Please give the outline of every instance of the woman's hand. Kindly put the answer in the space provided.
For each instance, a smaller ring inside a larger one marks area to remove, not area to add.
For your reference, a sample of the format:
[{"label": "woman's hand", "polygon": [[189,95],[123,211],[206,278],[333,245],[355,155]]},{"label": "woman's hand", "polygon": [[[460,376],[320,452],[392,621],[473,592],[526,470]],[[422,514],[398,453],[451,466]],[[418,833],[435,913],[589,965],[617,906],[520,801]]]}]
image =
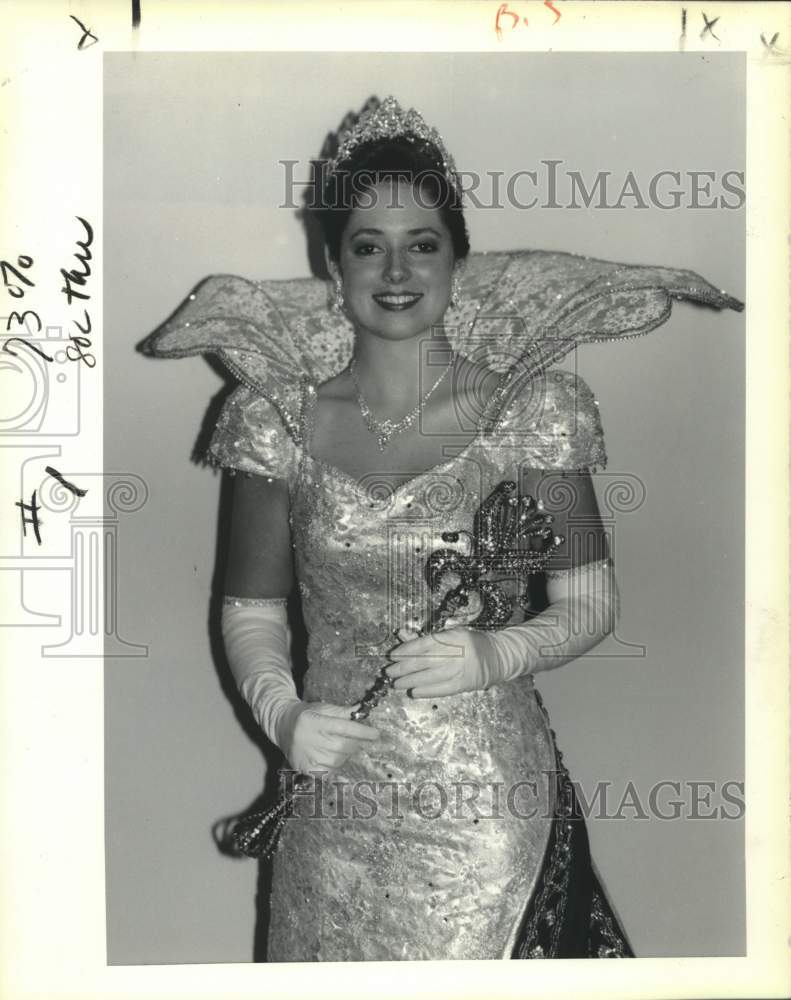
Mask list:
[{"label": "woman's hand", "polygon": [[385,669],[385,674],[394,680],[393,687],[397,690],[408,690],[413,698],[436,697],[486,689],[500,679],[497,653],[487,633],[461,626],[418,637],[417,633],[404,629],[398,634],[405,642],[390,653],[390,657],[398,662]]},{"label": "woman's hand", "polygon": [[295,770],[305,773],[339,768],[353,754],[380,739],[379,731],[370,726],[350,719],[350,714],[357,706],[343,706],[317,702],[304,702],[300,701],[288,709],[278,724],[279,745],[289,763]]}]

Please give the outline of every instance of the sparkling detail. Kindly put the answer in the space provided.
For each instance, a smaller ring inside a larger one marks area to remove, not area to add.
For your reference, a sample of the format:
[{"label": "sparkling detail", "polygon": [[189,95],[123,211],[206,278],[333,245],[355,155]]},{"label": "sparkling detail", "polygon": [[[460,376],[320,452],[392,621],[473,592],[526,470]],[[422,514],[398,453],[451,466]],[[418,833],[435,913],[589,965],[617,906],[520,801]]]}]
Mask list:
[{"label": "sparkling detail", "polygon": [[546,569],[545,571],[547,578],[560,579],[576,577],[582,574],[591,572],[609,567],[614,569],[611,557],[606,557],[598,560],[576,565],[566,569]]},{"label": "sparkling detail", "polygon": [[377,436],[379,449],[383,452],[392,436],[403,431],[413,424],[421,412],[423,407],[456,362],[457,356],[453,353],[450,360],[443,371],[430,388],[421,398],[413,409],[398,421],[385,420],[380,422],[373,415],[364,397],[357,373],[356,358],[352,358],[349,369],[356,390],[358,406],[369,430]]},{"label": "sparkling detail", "polygon": [[[426,576],[432,591],[437,591],[446,575],[450,574],[461,581],[447,593],[437,611],[453,617],[459,610],[467,607],[471,596],[477,593],[483,610],[466,625],[478,628],[498,628],[506,624],[513,614],[514,603],[500,584],[504,581],[481,580],[483,574],[494,571],[511,576],[526,583],[525,577],[544,569],[553,552],[564,540],[563,536],[550,537],[546,529],[547,515],[540,514],[535,500],[528,495],[513,495],[517,483],[507,480],[500,483],[480,506],[475,516],[470,555],[464,555],[455,549],[445,548],[434,550],[427,563]],[[524,543],[531,539],[542,545],[538,550],[525,547]],[[526,589],[518,598],[525,607],[529,598]],[[450,531],[448,540],[455,540],[459,534]],[[428,630],[435,631],[430,617]]]},{"label": "sparkling detail", "polygon": [[247,598],[225,595],[223,598],[223,606],[242,607],[265,607],[283,605],[287,604],[287,597],[259,598]]},{"label": "sparkling detail", "polygon": [[388,96],[383,100],[373,99],[350,128],[340,133],[337,152],[327,165],[328,176],[334,174],[358,145],[370,141],[403,137],[410,141],[431,144],[438,155],[446,178],[460,198],[464,192],[452,157],[437,130],[427,124],[423,118],[414,108],[404,111],[394,96]]},{"label": "sparkling detail", "polygon": [[[535,250],[470,253],[461,278],[461,294],[465,304],[456,323],[446,328],[453,350],[463,355],[476,351],[476,358],[498,373],[513,368],[521,385],[536,384],[550,368],[581,343],[617,341],[643,336],[669,319],[672,301],[687,299],[719,308],[742,310],[744,304],[716,288],[692,271],[663,267],[621,264],[574,254]],[[214,352],[249,393],[231,395],[227,403],[235,420],[243,416],[242,400],[267,401],[271,414],[266,426],[284,439],[279,450],[284,455],[299,442],[299,414],[304,380],[320,383],[344,370],[352,354],[354,335],[350,322],[326,309],[326,283],[317,278],[288,281],[251,281],[231,274],[207,277],[166,323],[153,332],[142,347],[146,354],[175,358]],[[204,461],[225,468],[240,460],[224,451],[220,435],[209,447],[217,453]],[[478,322],[495,321],[490,349],[482,355],[477,337]],[[502,317],[506,299],[514,300],[521,322],[512,324]],[[555,298],[560,288],[564,290],[563,301]]]},{"label": "sparkling detail", "polygon": [[[296,573],[310,635],[304,698],[355,706],[386,661],[388,627],[408,621],[406,598],[417,600],[410,612],[427,614],[432,598],[419,557],[395,561],[387,540],[392,511],[369,507],[356,479],[310,457],[303,444],[301,408],[316,397],[314,385],[342,371],[351,357],[354,335],[349,323],[326,310],[326,286],[316,279],[253,282],[229,275],[208,277],[148,342],[148,353],[175,358],[213,351],[241,383],[225,403],[205,461],[210,465],[277,477],[288,482]],[[720,308],[743,308],[692,271],[620,265],[598,259],[544,251],[470,254],[461,287],[467,306],[448,334],[454,350],[463,355],[477,342],[478,323],[494,317],[491,353],[481,359],[502,377],[480,426],[486,431],[466,453],[474,462],[452,460],[409,480],[409,495],[415,498],[404,538],[429,539],[437,528],[459,527],[455,548],[469,555],[474,513],[495,484],[526,469],[572,471],[607,467],[598,408],[586,383],[568,371],[553,380],[552,366],[580,343],[622,340],[645,335],[667,320],[673,301],[690,299]],[[410,831],[411,814],[402,822],[390,821],[387,801],[371,821],[318,824],[296,814],[288,820],[274,852],[270,961],[487,958],[505,958],[503,929],[518,923],[524,901],[534,896],[549,840],[541,819],[491,824],[420,822],[425,835],[418,844]],[[534,689],[513,683],[468,697],[438,699],[439,710],[391,692],[370,720],[397,737],[386,764],[395,775],[449,786],[459,774],[472,777],[479,788],[497,780],[507,785],[554,767],[554,738],[539,713]],[[425,914],[427,879],[435,880],[450,837],[459,838],[456,860],[438,899],[443,920]],[[602,901],[593,896],[602,958],[618,954],[617,934],[608,944],[608,917]],[[382,755],[361,753],[354,776],[379,781],[386,777]],[[433,488],[461,484],[440,514],[430,500]],[[328,872],[347,873],[347,844],[353,843],[360,879],[330,878]],[[503,407],[515,400],[514,426],[503,427]],[[523,323],[502,319],[510,298]],[[559,879],[565,852],[558,850],[556,875]],[[558,518],[549,530],[564,531]],[[469,606],[467,620],[481,611]]]},{"label": "sparkling detail", "polygon": [[[306,384],[299,428],[300,460],[289,475],[295,568],[310,636],[304,699],[360,707],[362,719],[400,735],[386,758],[363,755],[361,777],[384,783],[407,773],[416,781],[451,783],[455,772],[473,777],[482,788],[495,781],[518,782],[527,770],[540,773],[554,768],[552,744],[535,736],[546,731],[533,686],[502,685],[476,696],[415,703],[392,690],[381,669],[388,664],[393,625],[426,624],[455,586],[450,570],[434,592],[425,574],[426,559],[439,543],[456,555],[474,557],[477,515],[478,557],[490,558],[521,530],[548,528],[550,541],[564,533],[560,524],[543,522],[548,512],[526,498],[513,505],[516,491],[509,488],[491,498],[492,487],[503,481],[503,470],[526,466],[537,469],[583,466],[601,450],[601,430],[585,386],[568,372],[557,382],[547,380],[536,433],[524,439],[518,426],[474,445],[475,463],[458,458],[415,477],[395,491],[399,512],[412,504],[404,541],[412,537],[410,561],[394,560],[388,542],[388,510],[373,507],[358,480],[310,456],[317,395]],[[281,959],[394,957],[388,940],[402,940],[406,925],[414,957],[504,958],[499,928],[515,921],[541,866],[549,827],[532,824],[527,839],[523,820],[509,819],[495,834],[491,823],[432,823],[432,848],[416,845],[408,822],[393,821],[385,799],[373,820],[335,824],[322,833],[322,852],[309,848],[317,824],[302,816],[298,800],[292,813],[268,815],[251,847],[266,846],[274,824],[274,861],[270,958]],[[438,922],[444,936],[437,941],[425,910],[436,869],[433,851],[442,851],[450,832],[463,840],[461,865],[437,898],[446,919]],[[341,848],[353,831],[365,879],[349,894],[342,880],[328,880],[321,858]],[[428,499],[450,474],[462,487],[439,513]],[[504,599],[490,599],[491,614],[502,620],[509,605],[519,614],[518,592],[503,582]],[[506,577],[509,563],[516,581],[523,553],[504,553],[503,569],[477,577],[480,584]],[[472,589],[456,620],[468,624],[485,609]],[[424,749],[438,739],[452,741],[453,750],[438,758]],[[483,906],[470,925],[466,905],[471,891],[478,893]],[[336,914],[329,938],[315,923],[320,912]],[[496,402],[482,418],[497,427]],[[381,910],[385,891],[398,905]],[[560,435],[571,426],[577,430],[573,441]],[[320,955],[310,945],[314,932],[321,943]],[[402,927],[399,936],[387,913]],[[505,920],[503,906],[515,907]]]}]

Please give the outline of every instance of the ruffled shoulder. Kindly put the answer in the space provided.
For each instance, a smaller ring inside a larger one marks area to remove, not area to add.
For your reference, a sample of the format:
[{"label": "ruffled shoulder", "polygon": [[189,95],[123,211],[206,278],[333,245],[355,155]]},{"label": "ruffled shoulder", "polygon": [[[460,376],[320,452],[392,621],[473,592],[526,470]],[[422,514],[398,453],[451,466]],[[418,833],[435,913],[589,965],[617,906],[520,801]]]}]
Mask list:
[{"label": "ruffled shoulder", "polygon": [[300,415],[305,383],[309,381],[320,383],[343,369],[350,359],[353,340],[352,325],[328,311],[324,283],[312,278],[275,281],[252,281],[235,275],[214,275],[206,278],[194,288],[169,319],[148,336],[139,347],[144,354],[165,358],[179,358],[205,353],[215,354],[235,378],[252,392],[263,395],[275,409],[294,440],[300,441]]},{"label": "ruffled shoulder", "polygon": [[285,479],[291,483],[296,472],[301,451],[269,399],[243,385],[238,385],[225,402],[215,427],[205,458],[212,466],[230,469],[232,475],[236,470],[261,476]]},{"label": "ruffled shoulder", "polygon": [[712,285],[692,270],[628,264],[568,253],[536,250],[519,250],[471,255],[465,273],[461,306],[457,313],[459,350],[501,372],[517,364],[523,372],[528,364],[536,373],[561,360],[578,344],[622,339],[644,335],[664,323],[670,317],[673,301],[686,300],[719,309],[743,310],[743,303]]},{"label": "ruffled shoulder", "polygon": [[[460,281],[460,306],[446,315],[446,333],[457,351],[503,373],[516,365],[537,374],[563,358],[579,343],[620,339],[644,334],[662,324],[670,315],[673,301],[685,299],[717,308],[743,309],[743,304],[690,270],[626,264],[566,253],[533,250],[470,254]],[[347,319],[328,308],[326,284],[317,278],[253,281],[234,275],[214,275],[200,282],[168,320],[143,341],[140,350],[153,356],[175,358],[214,352],[241,384],[270,401],[296,443],[300,441],[300,413],[305,381],[319,384],[343,370],[351,358],[354,331]]]}]

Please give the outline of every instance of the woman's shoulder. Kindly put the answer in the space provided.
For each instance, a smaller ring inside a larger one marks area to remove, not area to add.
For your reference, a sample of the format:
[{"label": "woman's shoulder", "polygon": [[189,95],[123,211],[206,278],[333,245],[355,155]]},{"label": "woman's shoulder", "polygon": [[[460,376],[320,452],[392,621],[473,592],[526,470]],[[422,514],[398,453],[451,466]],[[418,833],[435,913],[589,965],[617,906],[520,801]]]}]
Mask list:
[{"label": "woman's shoulder", "polygon": [[508,393],[498,414],[494,428],[501,443],[530,453],[541,467],[569,470],[606,467],[607,459],[598,401],[586,380],[575,371],[561,368],[552,368],[515,380],[516,386]]},{"label": "woman's shoulder", "polygon": [[205,458],[211,465],[269,477],[289,478],[295,469],[299,454],[300,445],[291,423],[285,420],[271,399],[243,384],[238,384],[223,403]]}]

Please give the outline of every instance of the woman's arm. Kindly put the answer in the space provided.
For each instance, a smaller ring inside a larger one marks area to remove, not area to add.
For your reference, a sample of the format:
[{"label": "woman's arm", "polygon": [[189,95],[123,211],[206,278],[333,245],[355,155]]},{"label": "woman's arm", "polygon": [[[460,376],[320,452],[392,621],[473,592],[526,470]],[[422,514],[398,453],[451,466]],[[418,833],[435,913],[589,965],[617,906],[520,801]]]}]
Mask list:
[{"label": "woman's arm", "polygon": [[408,641],[392,654],[397,664],[386,669],[396,688],[410,690],[413,697],[432,697],[483,689],[521,676],[555,668],[586,654],[613,630],[619,613],[619,595],[592,480],[587,471],[563,475],[529,472],[521,480],[522,490],[537,499],[542,499],[548,512],[554,511],[553,531],[565,539],[550,564],[553,568],[547,575],[548,608],[526,622],[489,632],[461,627]]},{"label": "woman's arm", "polygon": [[555,535],[563,536],[564,541],[553,553],[547,565],[549,580],[553,574],[607,558],[609,554],[609,540],[602,522],[592,477],[588,471],[565,472],[524,469],[520,477],[519,493],[531,496],[543,503],[545,511],[553,517],[552,530]]},{"label": "woman's arm", "polygon": [[499,668],[506,678],[553,669],[585,655],[613,631],[620,612],[620,602],[613,564],[609,557],[609,540],[603,525],[591,475],[586,471],[560,473],[525,470],[521,479],[522,491],[542,500],[546,511],[553,515],[552,531],[565,539],[547,563],[546,582],[547,608],[522,625],[508,628],[488,634],[501,661]]},{"label": "woman's arm", "polygon": [[234,480],[228,559],[225,578],[225,595],[248,598],[287,598],[294,586],[294,576],[289,515],[289,501],[288,486],[286,480],[254,475],[237,475]]},{"label": "woman's arm", "polygon": [[282,751],[293,767],[303,772],[324,770],[340,766],[350,755],[378,737],[377,730],[350,719],[351,707],[303,702],[297,695],[292,669],[286,598],[293,588],[294,576],[289,517],[289,495],[286,480],[252,475],[235,478],[231,530],[222,619],[222,631],[230,668],[240,692],[266,735]]}]

